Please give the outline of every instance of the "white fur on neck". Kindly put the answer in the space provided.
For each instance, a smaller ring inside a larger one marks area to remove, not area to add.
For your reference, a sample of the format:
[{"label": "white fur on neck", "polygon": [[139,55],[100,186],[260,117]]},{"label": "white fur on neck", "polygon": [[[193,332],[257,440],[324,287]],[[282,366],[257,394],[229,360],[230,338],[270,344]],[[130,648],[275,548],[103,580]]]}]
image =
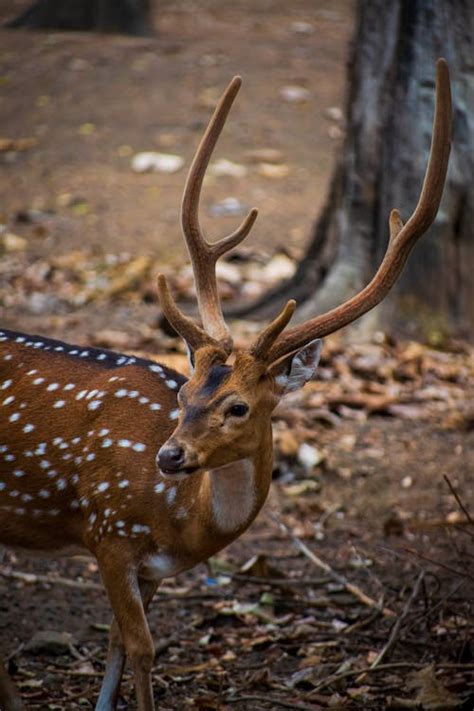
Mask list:
[{"label": "white fur on neck", "polygon": [[231,533],[250,521],[254,509],[256,493],[254,465],[250,459],[243,459],[209,471],[211,486],[211,504],[214,521],[217,527],[224,533]]}]

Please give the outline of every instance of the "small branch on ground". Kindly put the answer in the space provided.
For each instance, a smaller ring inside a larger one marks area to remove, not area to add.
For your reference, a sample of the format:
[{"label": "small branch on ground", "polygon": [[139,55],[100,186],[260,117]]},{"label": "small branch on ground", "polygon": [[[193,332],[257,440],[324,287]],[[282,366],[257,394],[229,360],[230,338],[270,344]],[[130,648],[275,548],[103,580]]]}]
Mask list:
[{"label": "small branch on ground", "polygon": [[62,577],[34,574],[18,571],[14,571],[9,568],[4,567],[0,567],[0,574],[3,578],[18,580],[27,584],[32,584],[43,583],[53,585],[60,585],[66,587],[84,590],[92,590],[104,592],[103,586],[97,583],[77,581]]},{"label": "small branch on ground", "polygon": [[264,695],[242,695],[231,697],[227,697],[225,701],[228,704],[244,702],[259,701],[268,704],[273,710],[278,706],[299,711],[315,711],[315,706],[308,706],[300,704],[296,704],[290,701],[286,701],[277,698]]},{"label": "small branch on ground", "polygon": [[323,679],[315,686],[310,695],[320,691],[330,685],[346,678],[357,677],[362,677],[368,674],[376,672],[389,671],[406,668],[415,669],[419,669],[423,668],[423,665],[412,662],[393,662],[395,663],[381,664],[374,668],[370,667],[359,669],[349,670],[333,674]]},{"label": "small branch on ground", "polygon": [[273,514],[270,514],[274,521],[279,527],[293,542],[300,551],[319,568],[323,570],[335,581],[344,586],[344,588],[361,602],[368,607],[380,609],[383,615],[387,617],[394,617],[395,613],[388,608],[380,606],[381,604],[366,594],[356,585],[348,581],[346,577],[338,573],[326,563],[317,556],[282,522]]},{"label": "small branch on ground", "polygon": [[[421,571],[416,581],[411,594],[406,603],[401,613],[393,626],[388,640],[375,659],[370,666],[371,669],[378,667],[394,646],[398,638],[402,624],[408,613],[419,592],[420,588],[425,576],[425,572]],[[365,675],[363,674],[356,679],[358,683],[362,682]]]},{"label": "small branch on ground", "polygon": [[424,555],[413,549],[408,548],[404,548],[405,552],[406,552],[424,561],[441,568],[461,578],[467,578],[474,581],[474,577],[464,570],[462,571],[439,561],[434,560]]},{"label": "small branch on ground", "polygon": [[454,487],[451,483],[447,475],[444,475],[444,478],[447,483],[449,488],[460,508],[466,517],[467,520],[470,525],[474,526],[474,521],[466,507],[464,505]]}]

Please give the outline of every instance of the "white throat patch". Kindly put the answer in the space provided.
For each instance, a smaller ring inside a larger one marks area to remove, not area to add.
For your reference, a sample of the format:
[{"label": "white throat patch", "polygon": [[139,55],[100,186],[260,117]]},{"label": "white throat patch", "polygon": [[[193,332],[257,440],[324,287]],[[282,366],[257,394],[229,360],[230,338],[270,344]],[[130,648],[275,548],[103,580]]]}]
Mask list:
[{"label": "white throat patch", "polygon": [[214,521],[217,527],[224,533],[231,533],[250,521],[254,508],[256,495],[255,470],[252,462],[248,459],[243,459],[213,470],[208,470],[211,482],[211,503]]}]

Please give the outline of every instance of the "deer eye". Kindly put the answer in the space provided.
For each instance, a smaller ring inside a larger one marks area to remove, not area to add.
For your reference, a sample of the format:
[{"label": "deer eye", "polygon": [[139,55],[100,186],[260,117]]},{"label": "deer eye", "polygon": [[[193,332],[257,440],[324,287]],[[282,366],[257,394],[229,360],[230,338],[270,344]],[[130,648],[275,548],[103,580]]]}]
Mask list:
[{"label": "deer eye", "polygon": [[245,404],[241,403],[237,403],[237,404],[232,405],[228,410],[226,414],[231,416],[238,417],[242,417],[248,413],[249,407]]}]

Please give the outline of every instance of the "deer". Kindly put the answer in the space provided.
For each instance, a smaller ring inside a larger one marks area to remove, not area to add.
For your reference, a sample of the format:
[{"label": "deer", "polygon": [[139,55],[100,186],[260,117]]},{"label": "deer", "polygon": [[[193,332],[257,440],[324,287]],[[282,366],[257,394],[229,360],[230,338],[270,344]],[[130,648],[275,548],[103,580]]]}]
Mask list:
[{"label": "deer", "polygon": [[[199,224],[199,203],[204,174],[242,81],[236,76],[224,92],[197,149],[185,185],[181,211],[182,228],[193,267],[201,326],[177,307],[164,275],[158,275],[158,292],[163,314],[188,347],[191,372],[189,378],[155,361],[6,330],[0,331],[0,544],[43,553],[94,555],[113,613],[105,670],[95,710],[111,711],[116,707],[126,658],[132,668],[138,711],[154,711],[151,675],[155,649],[145,614],[161,581],[203,562],[241,535],[254,520],[266,500],[272,477],[272,412],[284,394],[297,390],[314,376],[321,350],[322,338],[353,322],[380,302],[394,285],[414,244],[435,220],[443,190],[450,149],[451,123],[450,80],[446,61],[437,61],[436,100],[431,148],[422,190],[415,210],[404,224],[397,209],[390,213],[387,253],[369,284],[346,302],[303,323],[287,327],[297,305],[291,298],[248,348],[235,349],[219,298],[215,266],[218,259],[242,242],[256,221],[257,210],[253,208],[236,231],[216,242],[208,243]],[[4,668],[0,664],[0,706],[7,711],[19,711],[26,708]]]}]

